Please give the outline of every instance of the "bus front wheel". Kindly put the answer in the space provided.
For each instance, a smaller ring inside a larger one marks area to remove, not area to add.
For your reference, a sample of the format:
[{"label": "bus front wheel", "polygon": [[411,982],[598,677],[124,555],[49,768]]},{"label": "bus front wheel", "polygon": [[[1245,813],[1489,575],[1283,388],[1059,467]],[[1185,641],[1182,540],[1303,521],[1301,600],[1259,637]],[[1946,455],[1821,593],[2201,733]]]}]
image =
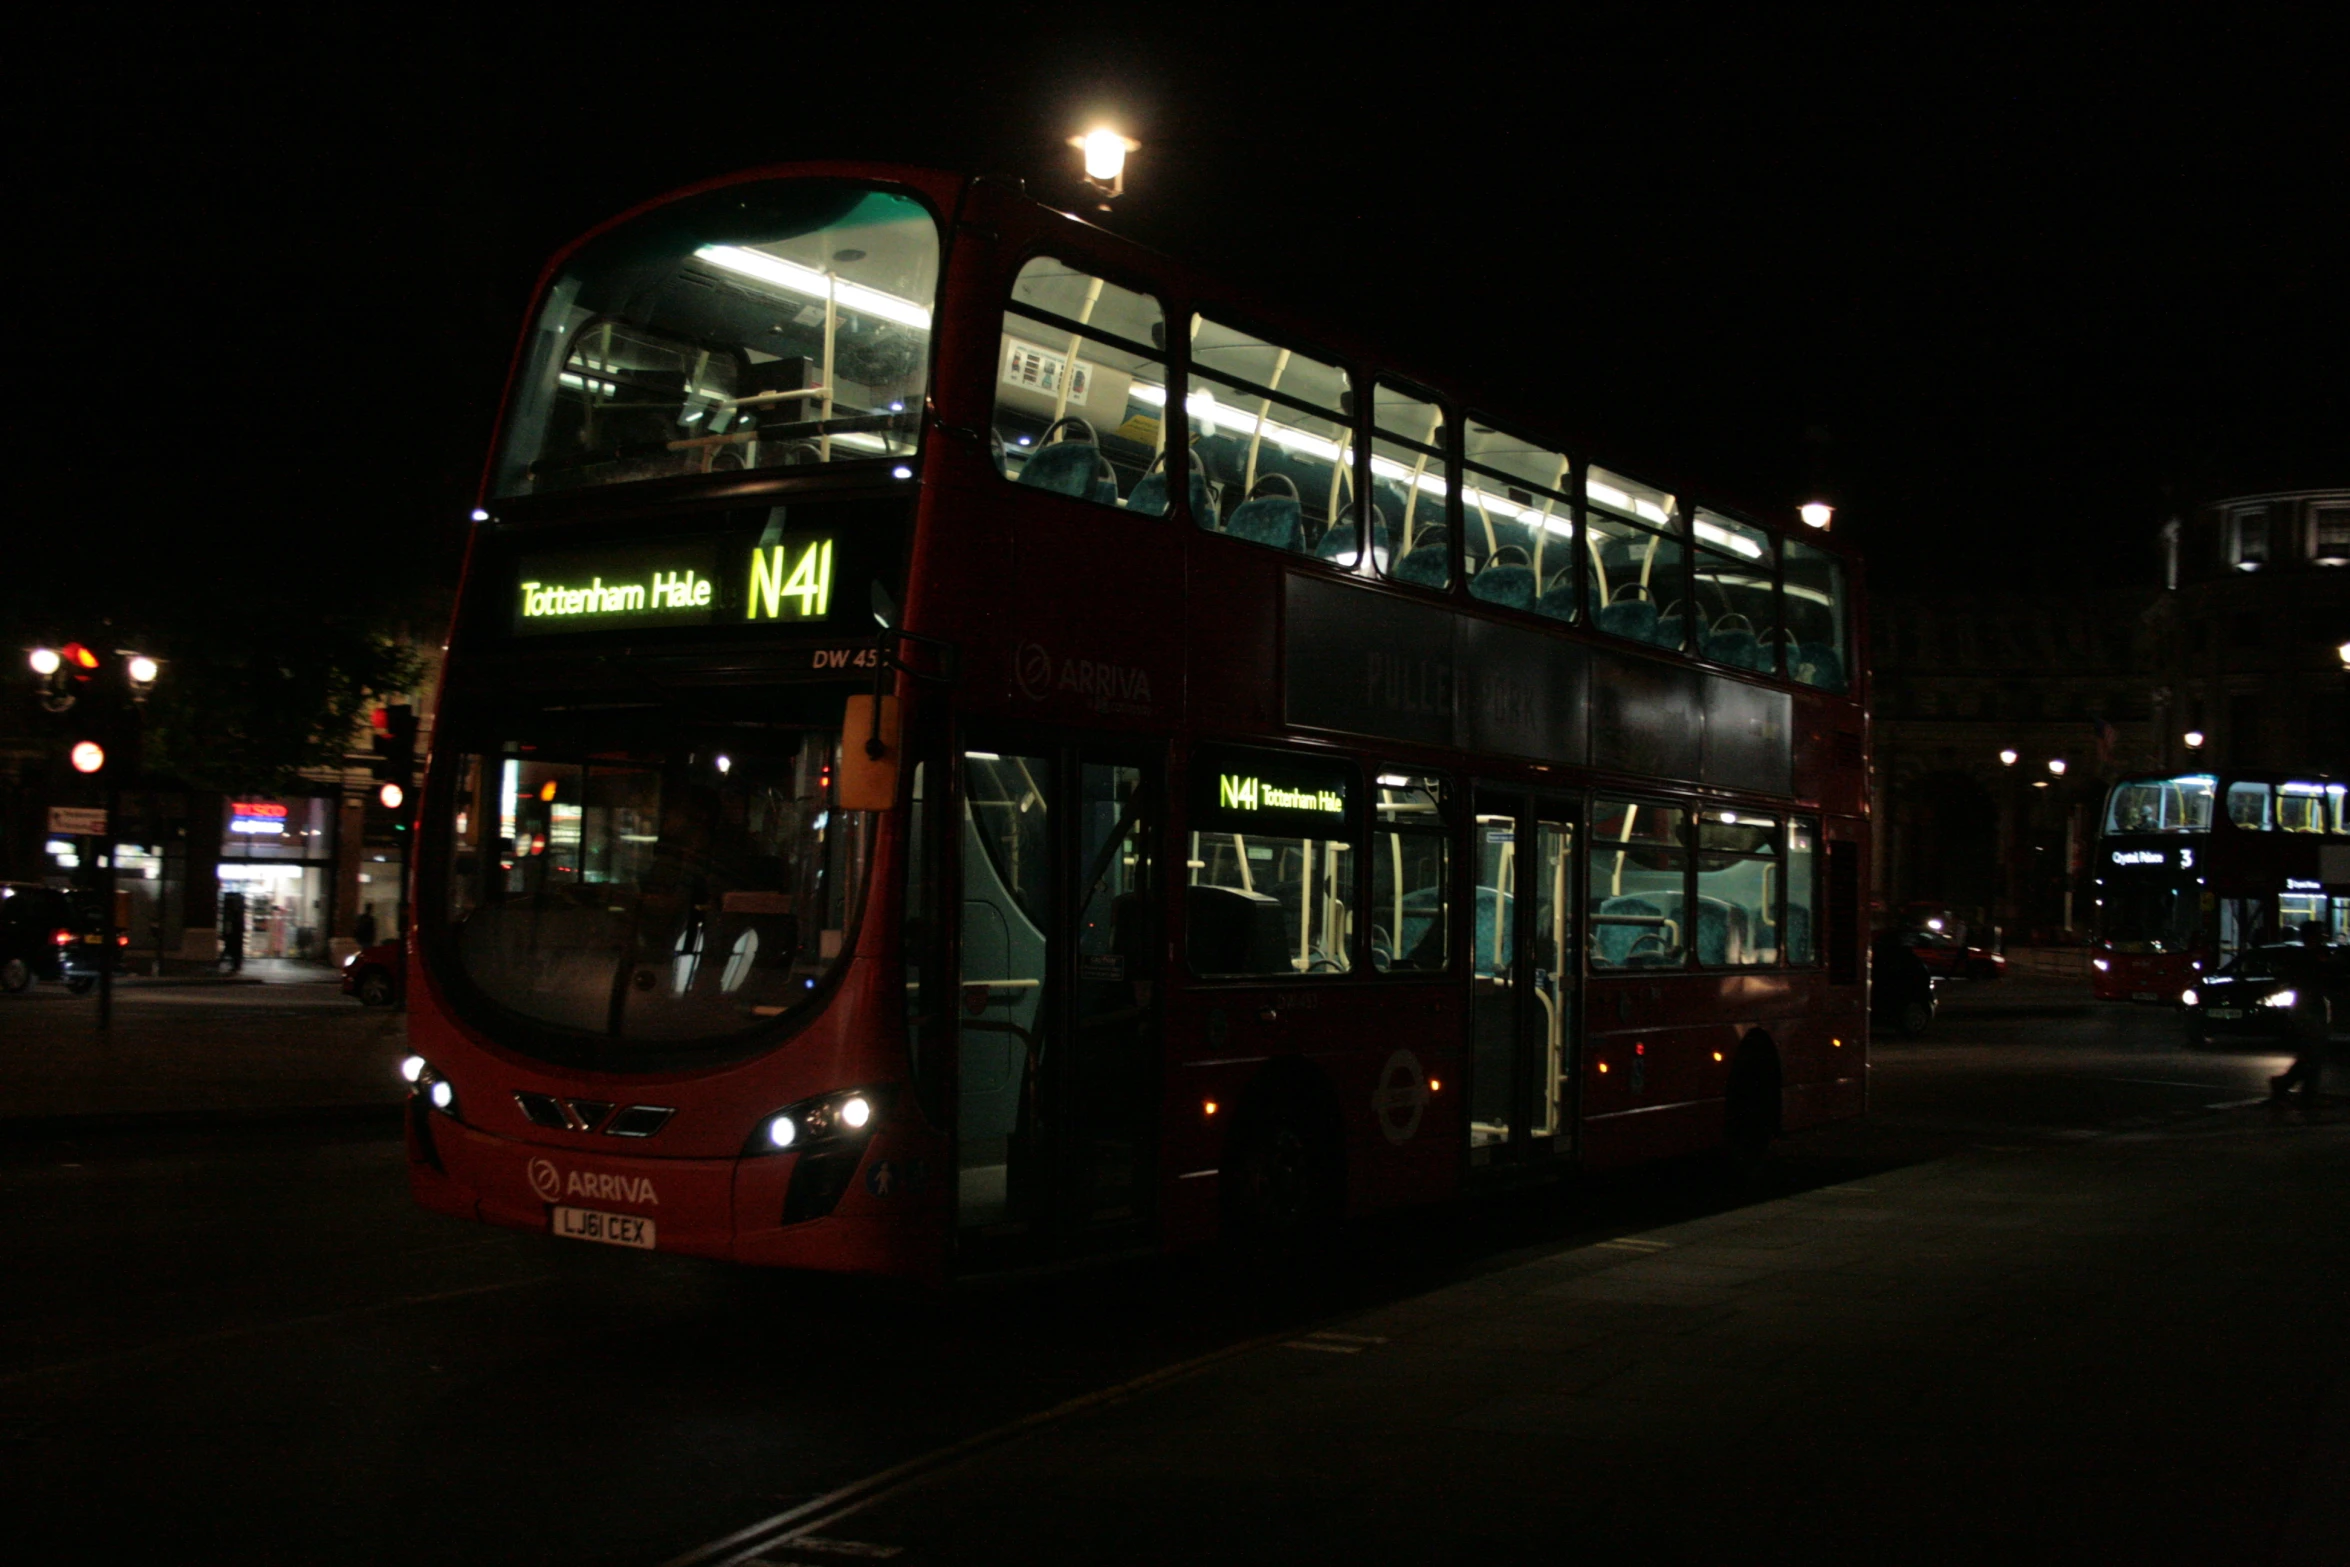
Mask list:
[{"label": "bus front wheel", "polygon": [[1246,1111],[1235,1130],[1222,1175],[1225,1236],[1238,1256],[1253,1266],[1297,1263],[1324,1249],[1335,1235],[1344,1206],[1340,1147],[1331,1130],[1300,1099],[1284,1096]]}]

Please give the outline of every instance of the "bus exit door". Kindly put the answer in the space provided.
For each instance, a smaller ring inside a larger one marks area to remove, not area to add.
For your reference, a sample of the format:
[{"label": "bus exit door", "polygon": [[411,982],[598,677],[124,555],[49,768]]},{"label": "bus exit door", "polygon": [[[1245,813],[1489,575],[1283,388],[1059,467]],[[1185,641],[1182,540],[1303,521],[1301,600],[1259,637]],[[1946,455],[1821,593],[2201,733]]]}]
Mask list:
[{"label": "bus exit door", "polygon": [[1055,746],[963,753],[960,1002],[956,1077],[957,1229],[965,1254],[1023,1256],[1141,1227],[1150,1219],[1160,1075],[1156,848],[1160,826],[1160,764],[1131,751]]},{"label": "bus exit door", "polygon": [[1578,1073],[1578,909],[1575,843],[1579,812],[1572,802],[1554,797],[1480,788],[1476,796],[1473,859],[1476,869],[1469,1158],[1473,1167],[1541,1162],[1573,1151]]}]

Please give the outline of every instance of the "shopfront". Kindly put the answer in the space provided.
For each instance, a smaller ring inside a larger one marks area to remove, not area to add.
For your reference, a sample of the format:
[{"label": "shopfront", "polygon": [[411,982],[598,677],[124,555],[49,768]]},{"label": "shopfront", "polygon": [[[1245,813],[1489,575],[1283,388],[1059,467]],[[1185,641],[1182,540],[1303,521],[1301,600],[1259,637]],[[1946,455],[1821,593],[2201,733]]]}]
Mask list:
[{"label": "shopfront", "polygon": [[318,797],[274,798],[241,795],[225,801],[217,876],[223,904],[231,894],[242,894],[245,918],[244,954],[248,957],[325,958],[335,871],[336,800]]}]

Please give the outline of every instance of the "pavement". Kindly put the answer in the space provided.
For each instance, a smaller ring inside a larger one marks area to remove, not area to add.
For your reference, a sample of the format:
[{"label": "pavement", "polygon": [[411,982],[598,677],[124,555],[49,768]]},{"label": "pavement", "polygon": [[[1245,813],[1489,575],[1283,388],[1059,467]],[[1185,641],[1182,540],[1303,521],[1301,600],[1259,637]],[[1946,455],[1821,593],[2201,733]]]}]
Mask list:
[{"label": "pavement", "polygon": [[368,1009],[341,993],[339,972],[323,964],[256,958],[237,974],[119,975],[113,985],[111,1027],[99,1032],[97,995],[72,995],[56,984],[38,984],[20,995],[0,995],[0,1133],[50,1125],[159,1124],[394,1115],[406,1092],[396,1066],[405,1049],[405,1012]]},{"label": "pavement", "polygon": [[886,1554],[899,1563],[1194,1562],[2265,1562],[2338,1566],[2350,1556],[2350,1417],[2342,1357],[2350,1296],[2350,1125],[2256,1105],[2209,1113],[2171,1126],[2049,1146],[1979,1145],[1934,1161],[1531,1259],[1418,1297],[1317,1324],[1098,1396],[806,1504],[668,1564],[813,1563]]}]

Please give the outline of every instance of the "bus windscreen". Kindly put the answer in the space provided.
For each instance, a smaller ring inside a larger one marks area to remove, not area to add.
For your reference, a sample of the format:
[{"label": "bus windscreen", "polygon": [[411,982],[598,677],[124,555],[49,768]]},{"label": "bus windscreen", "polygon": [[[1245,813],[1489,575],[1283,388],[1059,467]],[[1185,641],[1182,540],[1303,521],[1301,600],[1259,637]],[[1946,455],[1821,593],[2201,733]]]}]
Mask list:
[{"label": "bus windscreen", "polygon": [[466,748],[455,766],[440,933],[464,975],[493,1006],[563,1035],[599,1037],[644,1048],[714,1044],[802,1010],[843,957],[866,866],[867,817],[830,807],[838,734],[824,730],[630,723],[614,717],[591,743],[560,727],[514,724],[512,733]]},{"label": "bus windscreen", "polygon": [[523,354],[493,490],[501,498],[644,480],[912,456],[928,374],[939,265],[938,229],[927,208],[909,196],[843,181],[801,180],[733,188],[667,205],[592,241],[568,261],[548,288]]}]

